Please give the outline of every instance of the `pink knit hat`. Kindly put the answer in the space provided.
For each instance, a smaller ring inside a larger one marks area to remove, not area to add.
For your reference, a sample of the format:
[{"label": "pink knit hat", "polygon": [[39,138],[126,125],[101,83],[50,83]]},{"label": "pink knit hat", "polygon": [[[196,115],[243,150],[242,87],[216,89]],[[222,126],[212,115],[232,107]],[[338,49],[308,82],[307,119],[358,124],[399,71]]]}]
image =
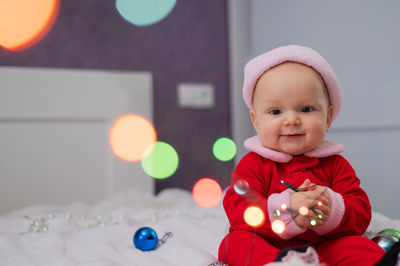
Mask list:
[{"label": "pink knit hat", "polygon": [[320,74],[324,81],[328,91],[330,102],[333,106],[333,113],[332,120],[335,120],[341,109],[342,102],[341,97],[341,89],[337,78],[332,68],[320,54],[311,48],[295,45],[290,45],[286,46],[282,46],[253,58],[245,65],[244,72],[243,97],[245,102],[250,109],[253,109],[252,99],[255,86],[260,76],[269,69],[287,61],[301,63],[310,67],[311,67]]}]

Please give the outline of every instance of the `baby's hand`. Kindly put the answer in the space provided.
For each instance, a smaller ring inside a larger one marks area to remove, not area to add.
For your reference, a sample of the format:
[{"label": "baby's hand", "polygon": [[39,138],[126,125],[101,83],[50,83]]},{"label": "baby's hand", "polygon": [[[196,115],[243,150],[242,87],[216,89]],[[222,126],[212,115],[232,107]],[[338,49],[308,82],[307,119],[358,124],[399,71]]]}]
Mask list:
[{"label": "baby's hand", "polygon": [[[305,227],[310,228],[314,226],[310,224],[310,219],[317,221],[317,225],[323,223],[326,219],[330,211],[330,206],[331,206],[329,194],[325,191],[326,187],[321,186],[311,183],[309,179],[306,179],[303,183],[298,189],[302,191],[292,193],[290,197],[290,204],[292,210],[298,213],[301,207],[307,207],[309,211],[307,215],[297,215],[294,220],[299,227]],[[322,219],[318,218],[317,214],[322,215]],[[318,201],[322,202],[322,206],[319,206]],[[313,207],[313,210],[310,208]]]}]

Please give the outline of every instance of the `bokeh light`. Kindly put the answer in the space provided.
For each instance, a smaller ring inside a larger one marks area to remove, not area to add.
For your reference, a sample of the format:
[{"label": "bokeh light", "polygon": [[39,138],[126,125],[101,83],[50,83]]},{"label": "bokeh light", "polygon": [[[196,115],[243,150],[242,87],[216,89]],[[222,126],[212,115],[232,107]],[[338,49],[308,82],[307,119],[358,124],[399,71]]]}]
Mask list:
[{"label": "bokeh light", "polygon": [[275,220],[271,223],[271,227],[272,231],[276,233],[276,234],[280,234],[284,232],[286,229],[286,224],[281,220],[277,219]]},{"label": "bokeh light", "polygon": [[36,43],[45,36],[52,26],[57,16],[59,7],[59,0],[0,0],[0,45],[6,49],[16,51],[28,48]]},{"label": "bokeh light", "polygon": [[128,114],[120,117],[115,121],[111,129],[110,136],[110,145],[115,155],[127,161],[140,161],[150,153],[155,144],[157,139],[156,132],[152,124],[148,120],[141,116],[133,114]]},{"label": "bokeh light", "polygon": [[321,207],[323,204],[324,203],[320,200],[317,201],[317,206]]},{"label": "bokeh light", "polygon": [[275,210],[273,213],[274,216],[279,217],[281,214],[282,213],[278,210]]},{"label": "bokeh light", "polygon": [[246,223],[250,226],[254,227],[258,227],[262,226],[265,220],[265,215],[263,211],[258,207],[254,206],[251,206],[247,208],[244,213],[244,219]]},{"label": "bokeh light", "polygon": [[141,164],[144,171],[149,175],[155,178],[160,179],[164,179],[169,177],[174,174],[178,167],[179,163],[179,159],[178,155],[176,151],[172,146],[165,142],[157,141],[151,153],[146,157],[141,160]]},{"label": "bokeh light", "polygon": [[194,201],[199,205],[203,207],[210,208],[216,206],[220,201],[222,197],[222,189],[218,182],[211,178],[204,177],[197,181],[193,187],[192,194]]},{"label": "bokeh light", "polygon": [[309,213],[309,208],[305,206],[301,206],[298,211],[299,211],[299,214],[303,216],[307,216]]},{"label": "bokeh light", "polygon": [[235,192],[241,195],[243,195],[249,190],[249,186],[248,182],[244,181],[246,180],[240,179],[239,180],[235,182],[234,188]]},{"label": "bokeh light", "polygon": [[286,203],[282,203],[280,206],[282,210],[287,210],[288,209],[288,205]]},{"label": "bokeh light", "polygon": [[310,222],[311,226],[316,226],[317,225],[317,221],[313,219],[310,219]]},{"label": "bokeh light", "polygon": [[116,0],[116,7],[121,16],[130,23],[137,26],[145,26],[154,24],[162,20],[172,11],[176,4],[176,0]]},{"label": "bokeh light", "polygon": [[214,143],[213,148],[213,153],[215,157],[219,160],[224,161],[228,161],[234,158],[237,150],[236,145],[233,140],[229,139],[230,138],[222,137],[224,138],[220,138]]}]

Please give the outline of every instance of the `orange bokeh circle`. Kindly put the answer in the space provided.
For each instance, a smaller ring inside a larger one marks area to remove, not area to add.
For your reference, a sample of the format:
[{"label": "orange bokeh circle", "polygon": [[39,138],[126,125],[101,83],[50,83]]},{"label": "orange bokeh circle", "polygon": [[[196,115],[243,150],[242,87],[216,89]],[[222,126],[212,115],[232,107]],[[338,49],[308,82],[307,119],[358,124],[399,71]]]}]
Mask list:
[{"label": "orange bokeh circle", "polygon": [[265,215],[262,209],[256,206],[250,206],[245,210],[244,215],[244,219],[247,224],[252,227],[257,228],[263,225],[265,221]]},{"label": "orange bokeh circle", "polygon": [[0,0],[0,45],[6,49],[14,51],[22,50],[35,44],[46,35],[54,23],[58,13],[60,2],[59,0]]},{"label": "orange bokeh circle", "polygon": [[197,181],[193,187],[192,194],[194,201],[199,205],[203,207],[210,208],[216,206],[220,201],[222,197],[222,189],[218,182],[213,179],[209,178],[201,178],[201,179]]},{"label": "orange bokeh circle", "polygon": [[110,136],[110,144],[113,151],[116,156],[127,161],[139,161],[149,155],[154,147],[157,140],[156,132],[151,122],[150,122],[145,118],[141,116],[133,114],[127,114],[118,118],[114,123],[111,129]]}]

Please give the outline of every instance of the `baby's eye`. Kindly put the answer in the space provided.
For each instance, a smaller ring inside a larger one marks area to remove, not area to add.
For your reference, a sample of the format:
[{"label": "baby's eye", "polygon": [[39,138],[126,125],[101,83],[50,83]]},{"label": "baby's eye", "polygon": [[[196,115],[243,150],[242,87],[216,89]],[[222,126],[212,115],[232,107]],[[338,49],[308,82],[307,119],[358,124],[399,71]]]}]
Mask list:
[{"label": "baby's eye", "polygon": [[278,115],[282,112],[278,109],[274,109],[269,112],[271,115]]},{"label": "baby's eye", "polygon": [[301,108],[301,112],[307,113],[313,111],[313,108],[310,106],[305,106]]}]

